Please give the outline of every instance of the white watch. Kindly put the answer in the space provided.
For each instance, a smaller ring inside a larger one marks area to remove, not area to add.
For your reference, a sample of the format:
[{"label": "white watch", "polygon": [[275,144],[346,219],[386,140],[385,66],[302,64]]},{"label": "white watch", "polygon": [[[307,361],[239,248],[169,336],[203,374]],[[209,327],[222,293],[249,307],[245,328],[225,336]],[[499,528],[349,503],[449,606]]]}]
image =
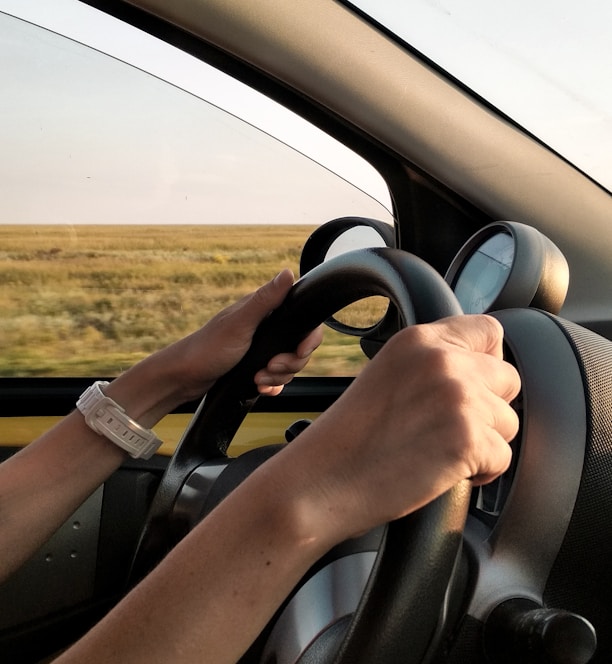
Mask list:
[{"label": "white watch", "polygon": [[114,401],[103,393],[102,388],[108,385],[108,381],[97,381],[84,391],[77,402],[76,407],[83,415],[88,426],[99,434],[104,436],[121,448],[128,452],[132,458],[148,459],[155,453],[162,443],[152,430],[146,429],[125,413],[125,410]]}]

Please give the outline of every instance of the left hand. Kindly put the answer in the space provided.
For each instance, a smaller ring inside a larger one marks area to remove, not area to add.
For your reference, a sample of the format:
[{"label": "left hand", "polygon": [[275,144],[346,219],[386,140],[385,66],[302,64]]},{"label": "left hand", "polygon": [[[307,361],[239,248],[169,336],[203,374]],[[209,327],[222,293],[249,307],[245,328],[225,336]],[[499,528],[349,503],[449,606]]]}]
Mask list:
[{"label": "left hand", "polygon": [[[214,382],[239,362],[250,347],[253,335],[258,326],[270,313],[282,303],[294,282],[293,272],[286,268],[274,278],[237,302],[221,311],[199,330],[168,348],[168,352],[179,353],[185,400],[200,398]],[[257,372],[254,379],[261,394],[276,395],[280,393],[284,385],[291,381],[295,373],[303,369],[313,352],[322,342],[322,327],[317,327],[298,346],[293,353],[281,353],[272,358],[266,367]]]}]

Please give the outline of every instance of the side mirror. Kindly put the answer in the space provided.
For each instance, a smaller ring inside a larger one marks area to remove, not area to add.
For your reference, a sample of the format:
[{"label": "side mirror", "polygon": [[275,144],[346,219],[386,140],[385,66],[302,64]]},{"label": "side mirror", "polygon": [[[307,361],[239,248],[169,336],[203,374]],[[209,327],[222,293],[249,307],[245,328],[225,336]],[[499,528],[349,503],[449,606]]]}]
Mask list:
[{"label": "side mirror", "polygon": [[341,217],[333,220],[317,228],[306,241],[302,250],[300,264],[300,277],[323,262],[340,254],[353,250],[374,247],[396,247],[394,227],[389,224],[373,219],[357,217]]},{"label": "side mirror", "polygon": [[[395,230],[392,225],[374,219],[358,217],[342,217],[330,221],[316,229],[307,240],[302,251],[300,263],[300,277],[325,261],[352,250],[376,247],[396,247]],[[363,338],[372,336],[378,338],[378,333],[381,327],[388,327],[382,323],[388,317],[392,317],[394,330],[397,318],[390,310],[388,299],[381,297],[370,297],[350,305],[326,321],[326,325],[335,330],[344,334],[362,337],[362,346],[366,354],[370,355],[363,343]]]}]

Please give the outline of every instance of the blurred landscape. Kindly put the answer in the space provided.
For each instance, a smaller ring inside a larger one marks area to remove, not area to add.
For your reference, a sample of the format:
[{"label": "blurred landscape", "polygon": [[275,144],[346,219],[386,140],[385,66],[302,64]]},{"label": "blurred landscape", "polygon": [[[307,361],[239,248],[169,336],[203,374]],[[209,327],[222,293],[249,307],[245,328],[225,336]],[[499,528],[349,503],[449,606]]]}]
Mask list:
[{"label": "blurred landscape", "polygon": [[[110,376],[118,374],[139,359],[198,328],[220,310],[274,276],[282,267],[290,267],[298,277],[301,247],[315,227],[298,225],[218,226],[6,225],[0,227],[0,376]],[[323,346],[317,352],[303,375],[354,375],[365,360],[356,339],[327,330]],[[382,306],[378,298],[372,298],[352,307],[343,320],[365,320]]]}]

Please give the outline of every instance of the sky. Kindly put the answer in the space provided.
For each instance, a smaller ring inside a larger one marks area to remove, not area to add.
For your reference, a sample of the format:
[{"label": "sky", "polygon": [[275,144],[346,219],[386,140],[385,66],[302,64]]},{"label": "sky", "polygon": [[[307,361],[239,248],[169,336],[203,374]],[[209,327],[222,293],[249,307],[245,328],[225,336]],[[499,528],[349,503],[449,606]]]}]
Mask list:
[{"label": "sky", "polygon": [[[0,33],[0,43],[6,50],[0,70],[0,125],[2,206],[0,223],[23,220],[114,221],[123,216],[161,224],[175,218],[192,224],[207,221],[247,221],[239,200],[252,200],[248,221],[309,223],[347,214],[365,214],[383,219],[389,216],[374,199],[390,209],[386,185],[367,163],[293,114],[193,58],[73,0],[0,0],[0,11],[12,12],[102,50],[206,99],[285,141],[356,185],[356,189],[273,142],[183,94],[123,66],[101,62],[104,58],[51,36],[36,38],[43,43],[43,60],[36,60],[30,29],[11,26]],[[506,3],[487,0],[356,0],[365,9],[578,166],[612,189],[612,49],[609,44],[612,4],[609,0],[515,0]],[[247,154],[244,149],[247,137],[254,145]],[[108,89],[116,94],[109,108]],[[85,195],[89,202],[75,207]]]},{"label": "sky", "polygon": [[[346,214],[359,214],[390,220],[390,202],[385,183],[369,164],[301,118],[201,62],[84,5],[68,0],[0,0],[0,10],[66,35],[135,66],[136,70],[40,29],[5,17],[0,23],[0,41],[5,65],[0,69],[0,116],[0,141],[4,158],[0,164],[3,200],[0,223],[84,222],[193,223],[212,222],[315,223]],[[257,134],[228,115],[199,102],[198,95],[295,147],[296,154],[264,134]],[[143,76],[141,69],[153,73],[154,77]],[[158,80],[171,80],[176,89]],[[244,200],[250,201],[249,211],[244,211]],[[316,164],[297,153],[307,154]]]}]

